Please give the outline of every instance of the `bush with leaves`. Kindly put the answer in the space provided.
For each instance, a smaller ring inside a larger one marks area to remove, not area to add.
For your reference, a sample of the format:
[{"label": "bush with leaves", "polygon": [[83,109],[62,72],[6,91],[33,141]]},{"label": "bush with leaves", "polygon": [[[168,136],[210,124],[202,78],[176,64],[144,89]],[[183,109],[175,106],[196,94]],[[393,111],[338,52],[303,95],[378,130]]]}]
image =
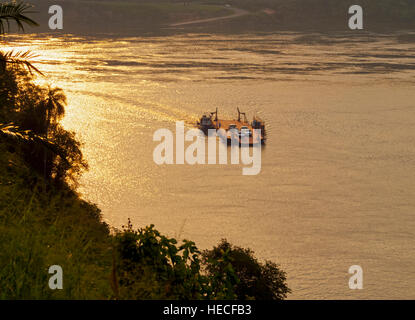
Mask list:
[{"label": "bush with leaves", "polygon": [[115,237],[115,246],[114,267],[112,283],[115,297],[121,299],[201,299],[206,297],[205,292],[206,278],[200,274],[199,252],[194,242],[183,240],[183,244],[177,245],[177,240],[161,235],[153,225],[134,231],[130,222]]},{"label": "bush with leaves", "polygon": [[224,238],[219,245],[211,250],[207,250],[203,252],[203,265],[205,266],[208,277],[214,280],[214,287],[218,291],[213,294],[222,298],[232,298],[231,293],[235,294],[235,298],[241,300],[249,299],[264,300],[282,300],[286,298],[287,294],[291,292],[286,283],[286,274],[274,263],[270,261],[265,261],[265,264],[260,262],[255,258],[252,250],[230,245]]},{"label": "bush with leaves", "polygon": [[285,273],[273,262],[267,261],[263,264],[257,261],[251,250],[232,246],[225,240],[211,250],[200,252],[193,242],[184,240],[180,246],[175,239],[163,236],[152,225],[135,231],[129,221],[128,225],[115,235],[112,281],[113,292],[116,299],[199,299],[224,300],[247,299],[270,300],[281,300],[285,299],[290,290],[287,286]]}]

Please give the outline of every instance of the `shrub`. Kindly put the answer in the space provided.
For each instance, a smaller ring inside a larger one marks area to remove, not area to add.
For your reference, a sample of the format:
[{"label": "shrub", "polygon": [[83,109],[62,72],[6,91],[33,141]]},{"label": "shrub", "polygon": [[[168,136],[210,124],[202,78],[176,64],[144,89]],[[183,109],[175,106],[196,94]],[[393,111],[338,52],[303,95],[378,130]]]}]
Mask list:
[{"label": "shrub", "polygon": [[176,240],[162,235],[152,225],[135,231],[130,222],[122,231],[117,233],[115,237],[115,249],[113,279],[113,288],[115,297],[121,299],[201,299],[206,297],[204,286],[206,281],[204,276],[200,274],[199,252],[194,242],[183,240],[182,244],[178,246]]},{"label": "shrub", "polygon": [[[270,261],[260,262],[255,258],[253,250],[233,246],[223,238],[219,245],[211,250],[207,250],[203,252],[203,262],[206,267],[206,272],[209,277],[214,279],[216,288],[224,288],[229,292],[233,291],[238,299],[242,300],[246,299],[269,300],[284,300],[291,291],[287,286],[286,281],[286,274],[274,263]],[[233,287],[228,287],[230,283]]]}]

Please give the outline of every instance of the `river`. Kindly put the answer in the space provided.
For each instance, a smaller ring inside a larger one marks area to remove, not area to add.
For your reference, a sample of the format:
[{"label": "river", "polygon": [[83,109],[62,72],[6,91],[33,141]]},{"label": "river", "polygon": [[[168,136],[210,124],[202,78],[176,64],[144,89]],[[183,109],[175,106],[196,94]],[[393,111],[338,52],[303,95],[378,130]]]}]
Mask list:
[{"label": "river", "polygon": [[[258,257],[276,262],[286,271],[292,299],[415,299],[415,45],[400,34],[325,35],[288,33],[279,34],[245,35],[219,35],[197,34],[154,37],[115,38],[27,35],[9,38],[8,46],[23,50],[28,49],[39,55],[37,66],[48,76],[37,81],[63,87],[69,102],[63,122],[66,129],[74,130],[84,144],[83,150],[91,169],[82,176],[79,190],[84,198],[98,204],[105,220],[112,226],[121,227],[130,218],[136,227],[153,224],[166,235],[194,240],[201,249],[210,248],[224,238],[236,245],[252,248]],[[222,117],[235,117],[237,106],[251,118],[255,112],[267,122],[268,140],[262,151],[262,171],[256,176],[242,176],[241,165],[156,165],[153,160],[154,132],[162,127],[174,131],[176,121],[184,121],[188,128],[192,127],[200,115],[217,107]],[[360,265],[364,272],[364,290],[350,290],[348,269],[351,265]]]}]

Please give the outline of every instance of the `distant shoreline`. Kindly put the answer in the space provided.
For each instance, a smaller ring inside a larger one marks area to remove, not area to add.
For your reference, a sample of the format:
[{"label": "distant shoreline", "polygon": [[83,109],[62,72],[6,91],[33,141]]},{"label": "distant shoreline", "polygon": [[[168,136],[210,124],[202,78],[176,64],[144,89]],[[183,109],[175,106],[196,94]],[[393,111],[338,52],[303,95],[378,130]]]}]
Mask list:
[{"label": "distant shoreline", "polygon": [[231,0],[219,0],[189,1],[188,5],[178,2],[163,0],[144,0],[137,2],[126,0],[105,0],[100,2],[88,0],[77,0],[57,1],[63,7],[64,17],[63,30],[49,30],[48,21],[51,15],[47,13],[50,5],[56,4],[56,0],[30,0],[34,7],[33,17],[40,25],[37,29],[39,33],[67,34],[97,36],[106,36],[110,34],[116,37],[121,36],[157,36],[192,33],[203,34],[203,33],[220,34],[272,33],[286,31],[310,33],[315,32],[326,33],[351,32],[355,34],[370,33],[389,33],[399,31],[415,31],[415,23],[413,19],[415,15],[415,5],[405,0],[408,4],[401,5],[392,14],[389,9],[394,2],[390,0],[381,0],[365,6],[364,25],[364,30],[349,30],[348,25],[348,11],[349,1],[341,0],[329,6],[326,0],[317,0],[312,5],[304,0],[294,0],[287,6],[283,0],[245,0],[241,1]]}]

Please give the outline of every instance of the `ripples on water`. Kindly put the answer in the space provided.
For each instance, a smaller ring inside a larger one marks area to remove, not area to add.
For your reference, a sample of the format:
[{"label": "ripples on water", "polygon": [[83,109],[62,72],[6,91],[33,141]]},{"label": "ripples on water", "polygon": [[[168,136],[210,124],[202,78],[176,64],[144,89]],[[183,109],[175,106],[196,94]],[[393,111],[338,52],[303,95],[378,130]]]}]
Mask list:
[{"label": "ripples on water", "polygon": [[[288,274],[288,282],[293,291],[291,298],[415,298],[414,258],[415,162],[415,65],[414,34],[377,35],[366,34],[359,36],[282,33],[277,35],[216,36],[200,35],[116,39],[84,38],[69,36],[50,38],[29,35],[14,37],[9,46],[29,49],[39,54],[40,69],[48,75],[47,81],[64,88],[70,104],[63,125],[75,131],[84,143],[84,151],[92,169],[83,176],[81,191],[86,198],[99,204],[107,221],[116,227],[124,224],[129,216],[136,225],[155,223],[160,230],[170,235],[195,240],[201,248],[209,248],[225,236],[235,244],[252,247],[260,257],[279,262]],[[241,176],[241,166],[156,166],[152,159],[152,133],[159,128],[174,129],[175,121],[184,120],[190,128],[202,112],[213,111],[217,106],[221,115],[234,116],[237,106],[251,115],[256,111],[268,122],[269,142],[262,152],[262,173],[254,177]],[[348,290],[348,268],[355,263],[364,268],[364,291]]]}]

